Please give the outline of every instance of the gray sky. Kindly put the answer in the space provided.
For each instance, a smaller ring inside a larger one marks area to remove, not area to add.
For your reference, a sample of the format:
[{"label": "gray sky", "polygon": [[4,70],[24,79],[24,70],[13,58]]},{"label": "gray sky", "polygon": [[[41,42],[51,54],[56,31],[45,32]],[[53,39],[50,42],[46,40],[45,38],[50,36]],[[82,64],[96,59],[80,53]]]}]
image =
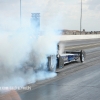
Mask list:
[{"label": "gray sky", "polygon": [[[41,13],[41,27],[43,26],[47,26],[48,24],[52,24],[53,22],[53,26],[58,28],[59,29],[80,30],[80,16],[81,6],[80,4],[81,0],[21,0],[22,4],[22,19],[30,19],[31,17],[31,13],[33,13],[37,12]],[[83,2],[83,16],[82,25],[82,29],[85,29],[87,31],[100,31],[99,25],[100,23],[100,0],[82,0]],[[5,19],[10,19],[19,20],[20,18],[20,0],[0,0],[0,23],[2,19],[2,25],[4,20],[4,26],[7,22]]]}]

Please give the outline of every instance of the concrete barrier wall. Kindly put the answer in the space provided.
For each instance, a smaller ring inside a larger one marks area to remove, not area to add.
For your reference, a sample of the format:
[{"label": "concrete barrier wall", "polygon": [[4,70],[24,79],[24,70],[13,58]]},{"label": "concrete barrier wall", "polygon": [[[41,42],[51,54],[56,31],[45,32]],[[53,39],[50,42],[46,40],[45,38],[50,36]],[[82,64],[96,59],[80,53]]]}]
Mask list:
[{"label": "concrete barrier wall", "polygon": [[96,39],[100,38],[100,35],[63,35],[59,37],[59,41],[74,40],[87,39]]}]

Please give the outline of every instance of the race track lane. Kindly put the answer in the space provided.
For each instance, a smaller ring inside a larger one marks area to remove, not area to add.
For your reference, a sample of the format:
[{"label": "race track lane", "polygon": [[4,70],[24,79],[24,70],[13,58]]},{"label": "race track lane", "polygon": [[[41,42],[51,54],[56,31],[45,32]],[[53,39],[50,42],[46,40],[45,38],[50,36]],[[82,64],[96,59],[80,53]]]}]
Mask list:
[{"label": "race track lane", "polygon": [[97,48],[89,49],[91,50],[86,50],[87,54],[86,60],[85,62],[81,64],[82,63],[73,63],[65,66],[65,70],[58,73],[58,76],[54,79],[56,80],[51,81],[36,88],[33,88],[31,91],[19,93],[20,96],[22,100],[100,100],[100,49],[98,46]]}]

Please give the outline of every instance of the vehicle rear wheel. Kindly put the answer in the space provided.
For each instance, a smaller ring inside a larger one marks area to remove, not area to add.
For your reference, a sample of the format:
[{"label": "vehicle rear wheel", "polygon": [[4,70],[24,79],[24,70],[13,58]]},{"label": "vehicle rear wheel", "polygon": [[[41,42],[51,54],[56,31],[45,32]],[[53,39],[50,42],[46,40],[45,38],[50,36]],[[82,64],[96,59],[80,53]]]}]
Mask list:
[{"label": "vehicle rear wheel", "polygon": [[48,57],[48,70],[54,72],[56,72],[56,56],[54,55],[52,55]]},{"label": "vehicle rear wheel", "polygon": [[81,50],[80,55],[80,61],[83,62],[84,62],[85,58],[85,52]]},{"label": "vehicle rear wheel", "polygon": [[55,72],[56,72],[56,66],[55,65],[51,65],[50,67],[50,71]]}]

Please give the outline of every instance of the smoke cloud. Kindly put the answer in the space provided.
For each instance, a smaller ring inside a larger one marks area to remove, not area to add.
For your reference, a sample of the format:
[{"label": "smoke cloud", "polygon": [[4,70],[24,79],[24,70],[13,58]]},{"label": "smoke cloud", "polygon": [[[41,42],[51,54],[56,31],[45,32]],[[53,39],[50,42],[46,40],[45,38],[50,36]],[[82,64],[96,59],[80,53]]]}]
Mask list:
[{"label": "smoke cloud", "polygon": [[54,77],[57,75],[56,73],[47,71],[47,61],[48,61],[47,57],[51,55],[56,55],[57,53],[57,45],[58,41],[57,38],[57,34],[58,32],[53,29],[49,28],[49,24],[46,28],[45,31],[41,32],[37,32],[36,29],[31,26],[30,21],[29,22],[26,20],[22,23],[21,27],[19,27],[19,23],[16,22],[19,22],[11,19],[7,20],[6,18],[6,21],[2,21],[0,25],[1,25],[0,32],[0,87],[5,86],[23,86],[29,83],[33,83],[39,80],[47,79],[53,77]]},{"label": "smoke cloud", "polygon": [[[56,55],[57,53],[57,46],[58,40],[57,35],[59,35],[59,27],[62,23],[61,24],[62,19],[62,15],[60,11],[56,9],[59,8],[59,6],[55,7],[53,3],[53,0],[52,1],[48,0],[47,2],[43,0],[43,2],[44,6],[41,5],[41,1],[39,6],[37,1],[38,0],[33,0],[31,4],[31,2],[29,3],[26,1],[22,3],[22,8],[23,6],[22,13],[21,26],[19,22],[20,22],[19,16],[17,16],[19,13],[17,8],[15,11],[16,5],[16,3],[13,2],[10,7],[2,9],[2,11],[0,10],[2,14],[0,17],[0,87],[20,86],[24,86],[29,83],[34,83],[37,81],[46,79],[54,77],[57,75],[56,73],[48,71],[47,68],[47,64],[48,60],[47,57],[51,55]],[[40,31],[37,31],[37,27],[33,27],[31,24],[31,17],[29,18],[30,17],[32,12],[39,12],[41,13],[41,24]],[[32,5],[35,3],[33,2],[37,2],[33,7]],[[43,23],[42,24],[43,20],[45,19],[45,22]],[[53,8],[51,10],[51,6],[52,4]],[[27,7],[23,5],[27,5],[29,7]],[[53,14],[48,13],[49,11]],[[16,13],[14,16],[13,14],[16,12]],[[17,4],[17,5],[19,5],[18,1]],[[28,8],[28,12],[27,10],[26,8]],[[31,6],[29,9],[30,4]],[[7,2],[3,3],[6,4],[6,3]],[[35,9],[32,8],[36,7],[35,8]],[[56,10],[58,11],[56,12],[55,10]],[[56,63],[57,62],[53,63],[56,64]],[[7,13],[10,12],[9,14]]]}]

